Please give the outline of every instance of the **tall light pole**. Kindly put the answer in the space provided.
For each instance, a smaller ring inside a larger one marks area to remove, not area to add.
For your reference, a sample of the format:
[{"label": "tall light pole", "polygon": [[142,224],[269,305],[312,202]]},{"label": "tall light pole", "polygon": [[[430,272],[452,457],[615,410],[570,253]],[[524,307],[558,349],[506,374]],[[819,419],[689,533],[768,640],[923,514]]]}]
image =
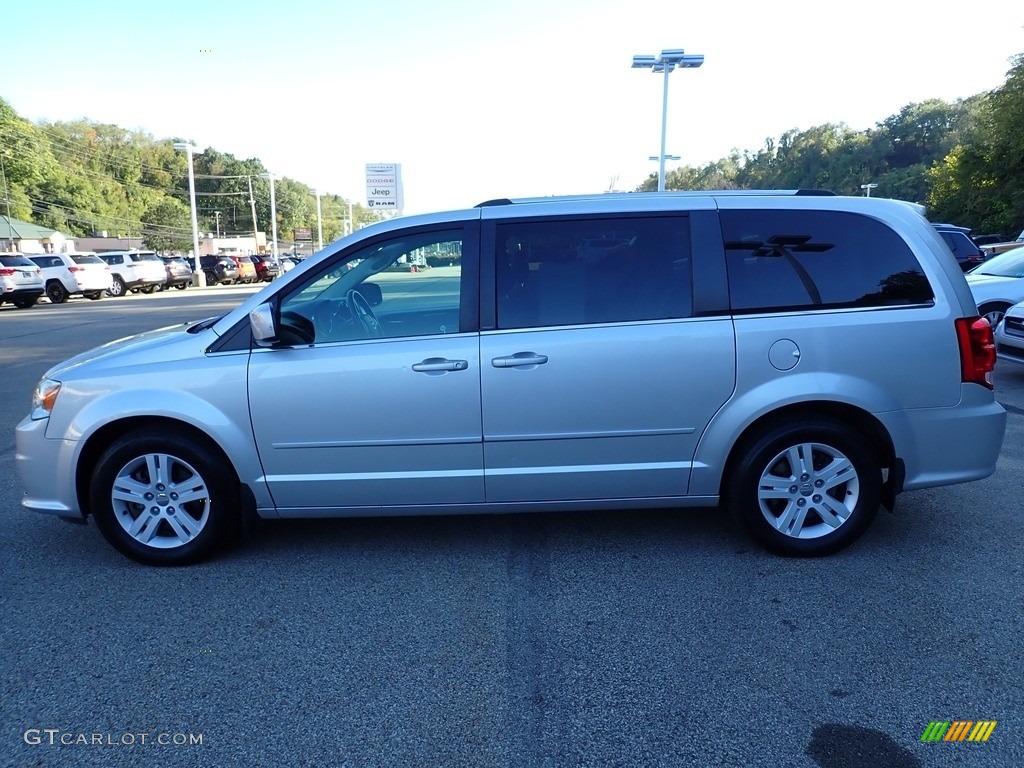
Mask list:
[{"label": "tall light pole", "polygon": [[206,286],[205,274],[201,267],[199,249],[198,224],[195,189],[195,182],[193,162],[193,145],[186,143],[176,143],[172,146],[177,150],[182,150],[186,152],[188,167],[189,186],[191,210],[191,220],[193,239],[193,270],[197,286],[202,287]]},{"label": "tall light pole", "polygon": [[318,190],[314,192],[316,198],[318,229],[318,250],[323,250],[323,233],[322,222],[321,199],[321,192]]},{"label": "tall light pole", "polygon": [[870,198],[872,189],[877,188],[878,184],[876,183],[869,183],[865,184],[861,184],[860,188],[865,191],[865,196]]},{"label": "tall light pole", "polygon": [[[649,156],[649,161],[661,162],[661,158],[664,157],[664,161],[677,161],[681,159],[681,157],[677,155],[667,154],[668,155],[660,156]],[[662,170],[659,174],[659,181],[664,175],[664,166],[661,166]]]},{"label": "tall light pole", "polygon": [[632,60],[632,68],[648,68],[657,73],[664,73],[660,154],[659,161],[658,191],[664,191],[665,187],[666,135],[667,124],[668,76],[676,68],[698,68],[704,63],[704,56],[694,54],[686,55],[683,49],[664,49],[658,57],[650,55],[635,55]]},{"label": "tall light pole", "polygon": [[275,185],[276,176],[272,173],[268,173],[263,176],[270,181],[270,186],[271,219],[272,227],[272,254],[276,263],[278,257],[277,229],[276,216],[276,208]]}]

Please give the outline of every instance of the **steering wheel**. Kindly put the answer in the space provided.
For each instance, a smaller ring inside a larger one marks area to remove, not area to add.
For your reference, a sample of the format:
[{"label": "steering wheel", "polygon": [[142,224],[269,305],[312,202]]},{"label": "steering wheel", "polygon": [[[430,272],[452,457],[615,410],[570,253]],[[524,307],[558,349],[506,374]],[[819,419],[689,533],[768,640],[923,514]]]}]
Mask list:
[{"label": "steering wheel", "polygon": [[346,296],[346,301],[353,316],[369,337],[383,337],[383,332],[379,320],[377,319],[365,297],[356,289],[351,289]]}]

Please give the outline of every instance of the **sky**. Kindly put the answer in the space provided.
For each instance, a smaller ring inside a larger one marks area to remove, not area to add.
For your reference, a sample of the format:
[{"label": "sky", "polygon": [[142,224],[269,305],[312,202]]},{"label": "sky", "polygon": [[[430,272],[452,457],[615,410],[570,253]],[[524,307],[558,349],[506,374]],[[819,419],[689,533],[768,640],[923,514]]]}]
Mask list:
[{"label": "sky", "polygon": [[89,120],[145,131],[158,139],[180,138],[242,158],[258,157],[270,171],[365,205],[365,164],[401,163],[406,214],[468,207],[488,199],[633,190],[656,169],[661,137],[664,76],[630,67],[632,56],[676,48],[706,57],[700,69],[678,70],[669,76],[666,153],[682,157],[667,166],[706,164],[737,150],[756,152],[768,138],[830,122],[866,130],[909,104],[935,97],[951,101],[1000,87],[1015,55],[1024,53],[1024,1],[984,0],[955,4],[947,0],[860,0],[850,3],[797,0],[517,0],[505,4],[487,0],[246,0],[177,0],[173,4],[118,0],[10,2],[3,11],[4,53],[0,70],[0,96],[27,120]]}]

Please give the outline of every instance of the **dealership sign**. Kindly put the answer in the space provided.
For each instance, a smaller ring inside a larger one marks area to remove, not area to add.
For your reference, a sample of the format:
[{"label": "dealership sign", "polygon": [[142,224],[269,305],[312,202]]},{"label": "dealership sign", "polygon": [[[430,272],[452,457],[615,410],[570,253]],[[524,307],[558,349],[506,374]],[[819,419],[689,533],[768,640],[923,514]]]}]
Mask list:
[{"label": "dealership sign", "polygon": [[366,171],[367,207],[377,209],[386,209],[401,215],[403,207],[401,172],[401,164],[375,164],[367,163]]}]

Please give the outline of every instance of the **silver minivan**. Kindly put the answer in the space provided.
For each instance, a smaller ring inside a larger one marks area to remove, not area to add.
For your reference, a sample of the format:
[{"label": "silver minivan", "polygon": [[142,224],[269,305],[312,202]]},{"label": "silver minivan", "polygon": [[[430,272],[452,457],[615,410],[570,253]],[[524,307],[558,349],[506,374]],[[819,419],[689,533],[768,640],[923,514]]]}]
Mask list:
[{"label": "silver minivan", "polygon": [[136,561],[178,565],[203,559],[236,535],[245,514],[279,518],[719,506],[733,514],[762,546],[784,555],[823,555],[848,546],[901,491],[982,479],[994,471],[1007,416],[993,396],[993,332],[978,312],[954,256],[919,211],[901,202],[797,192],[640,194],[492,201],[468,210],[393,219],[358,231],[304,262],[225,316],[135,336],[78,356],[49,370],[38,385],[31,413],[17,426],[17,456],[27,508],[79,520],[91,515],[112,545]]}]

